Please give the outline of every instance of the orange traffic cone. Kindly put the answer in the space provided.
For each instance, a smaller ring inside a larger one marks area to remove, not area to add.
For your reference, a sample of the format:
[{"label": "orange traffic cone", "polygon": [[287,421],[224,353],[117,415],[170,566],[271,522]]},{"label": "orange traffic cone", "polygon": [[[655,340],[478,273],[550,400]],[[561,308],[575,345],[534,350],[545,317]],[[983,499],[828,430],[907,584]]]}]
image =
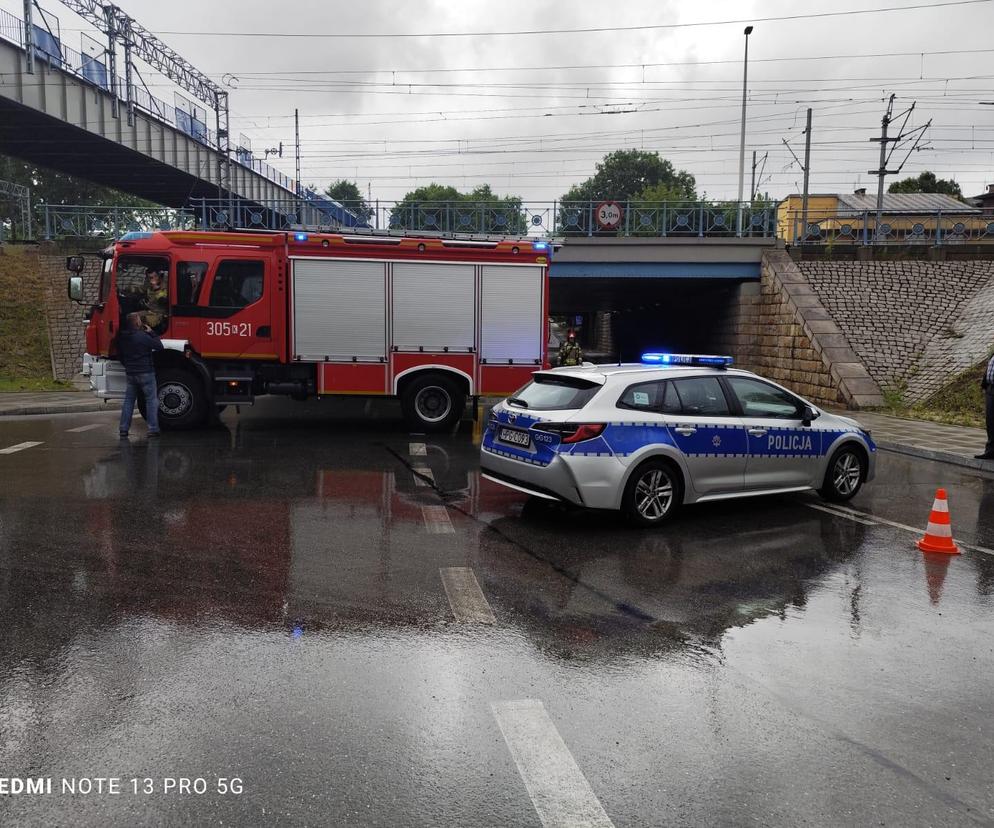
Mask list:
[{"label": "orange traffic cone", "polygon": [[925,535],[918,543],[918,547],[924,552],[955,554],[959,554],[960,550],[955,545],[952,538],[951,525],[948,508],[946,491],[941,488],[937,490]]}]

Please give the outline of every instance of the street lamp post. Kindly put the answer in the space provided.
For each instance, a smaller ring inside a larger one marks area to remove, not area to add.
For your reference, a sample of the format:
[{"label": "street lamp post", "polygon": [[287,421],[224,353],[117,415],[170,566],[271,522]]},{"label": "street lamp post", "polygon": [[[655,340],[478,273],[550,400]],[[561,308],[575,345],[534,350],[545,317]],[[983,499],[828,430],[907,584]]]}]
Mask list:
[{"label": "street lamp post", "polygon": [[739,158],[737,232],[738,237],[742,235],[743,201],[744,179],[745,147],[747,92],[748,52],[749,35],[753,32],[753,26],[749,25],[744,29],[745,41],[743,76],[742,108],[740,142],[740,154]]}]

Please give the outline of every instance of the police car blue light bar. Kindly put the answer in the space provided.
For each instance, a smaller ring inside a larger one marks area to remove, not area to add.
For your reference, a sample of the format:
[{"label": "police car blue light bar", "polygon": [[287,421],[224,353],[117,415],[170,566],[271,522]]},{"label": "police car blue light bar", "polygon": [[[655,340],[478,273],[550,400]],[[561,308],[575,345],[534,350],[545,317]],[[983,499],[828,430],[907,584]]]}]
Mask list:
[{"label": "police car blue light bar", "polygon": [[721,367],[730,367],[733,363],[733,358],[729,356],[682,354],[658,353],[651,352],[642,354],[641,361],[646,364],[670,365],[679,366]]}]

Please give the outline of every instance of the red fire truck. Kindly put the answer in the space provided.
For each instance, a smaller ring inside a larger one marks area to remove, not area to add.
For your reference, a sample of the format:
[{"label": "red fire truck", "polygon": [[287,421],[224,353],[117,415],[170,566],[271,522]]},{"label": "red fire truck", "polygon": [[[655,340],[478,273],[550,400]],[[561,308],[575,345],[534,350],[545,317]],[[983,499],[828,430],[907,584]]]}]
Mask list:
[{"label": "red fire truck", "polygon": [[[104,252],[97,299],[89,314],[84,369],[98,398],[124,398],[124,368],[115,359],[115,337],[128,313],[147,309],[150,273],[162,273],[168,294],[156,329],[166,347],[156,357],[161,425],[165,428],[193,428],[208,421],[212,413],[227,404],[247,405],[263,394],[283,394],[300,400],[315,395],[399,396],[406,419],[419,431],[448,429],[463,413],[467,398],[508,394],[526,382],[531,372],[547,365],[549,243],[535,240],[461,240],[444,238],[298,232],[223,232],[169,231],[127,234]],[[69,257],[69,298],[82,302],[84,258]]]}]

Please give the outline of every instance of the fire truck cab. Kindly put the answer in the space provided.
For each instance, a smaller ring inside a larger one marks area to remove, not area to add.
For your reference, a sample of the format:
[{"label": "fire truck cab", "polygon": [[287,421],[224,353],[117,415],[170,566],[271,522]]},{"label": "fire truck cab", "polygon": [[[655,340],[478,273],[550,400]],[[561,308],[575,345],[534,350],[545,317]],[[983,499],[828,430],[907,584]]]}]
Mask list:
[{"label": "fire truck cab", "polygon": [[[439,431],[450,427],[462,416],[467,398],[511,393],[527,381],[531,372],[547,366],[549,243],[531,239],[488,240],[300,232],[227,232],[167,231],[127,234],[103,253],[96,301],[89,310],[83,371],[98,398],[124,398],[124,368],[115,358],[115,338],[129,312],[149,312],[153,285],[165,284],[167,301],[156,295],[159,311],[168,306],[168,314],[150,314],[166,348],[155,357],[162,428],[187,429],[207,423],[223,405],[251,405],[258,395],[280,394],[302,399],[317,395],[399,396],[407,421],[419,431]],[[69,297],[82,302],[84,258],[69,257]]]}]

